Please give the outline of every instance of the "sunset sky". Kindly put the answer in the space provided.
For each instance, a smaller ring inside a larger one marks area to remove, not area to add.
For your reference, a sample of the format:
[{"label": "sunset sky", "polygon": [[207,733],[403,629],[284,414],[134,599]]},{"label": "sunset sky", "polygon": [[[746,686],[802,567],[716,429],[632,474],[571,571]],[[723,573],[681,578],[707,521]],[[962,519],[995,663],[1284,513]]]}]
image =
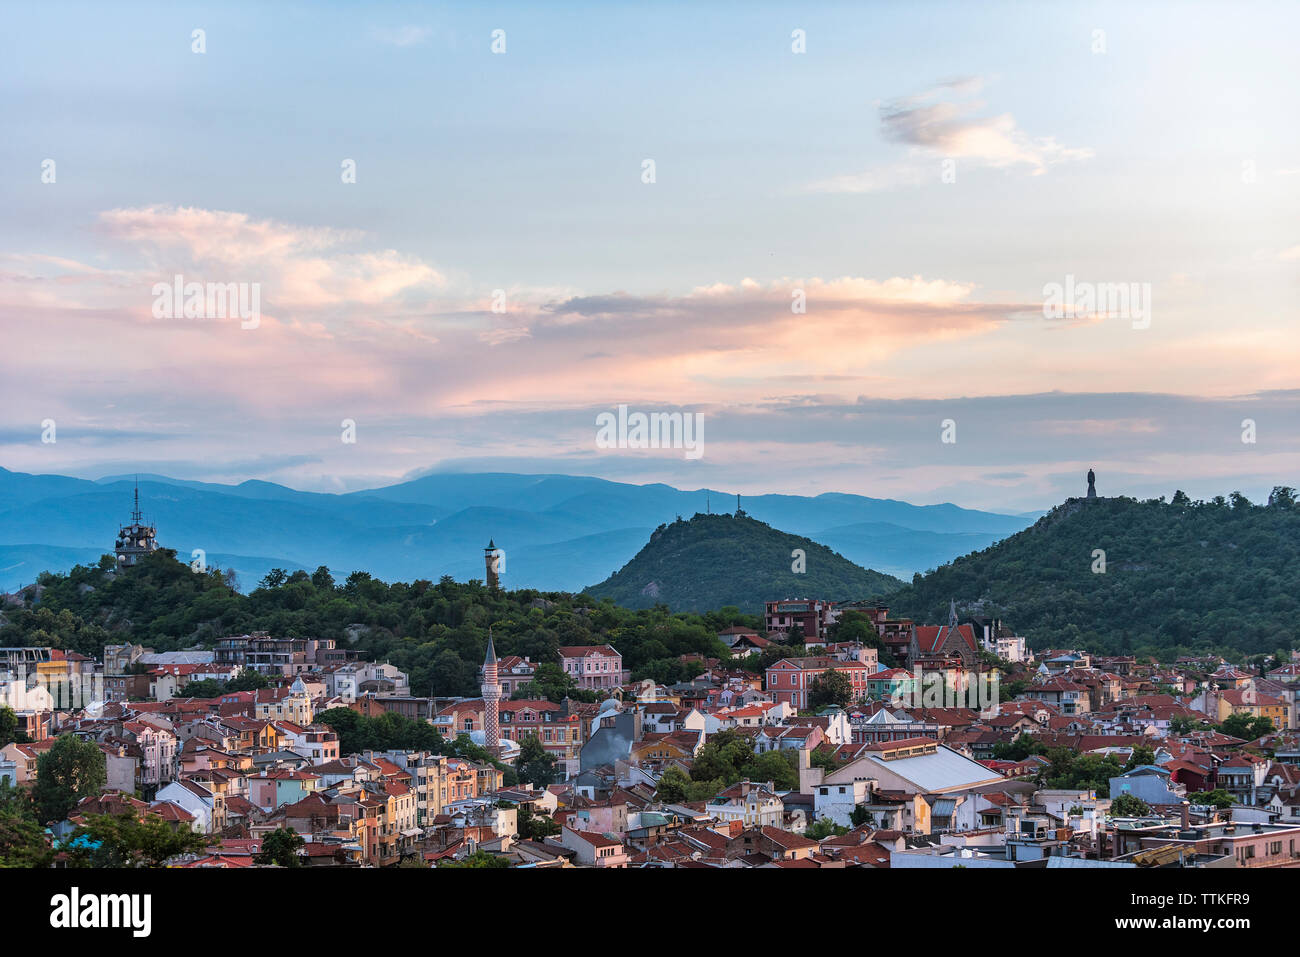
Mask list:
[{"label": "sunset sky", "polygon": [[[1082,489],[1091,466],[1101,494],[1214,496],[1238,488],[1257,501],[1275,484],[1300,485],[1300,88],[1295,68],[1296,4],[856,4],[805,11],[800,4],[111,5],[7,5],[0,45],[0,323],[0,467],[90,477],[140,470],[229,483],[258,478],[324,492],[387,484],[433,469],[569,473],[744,492],[848,493],[1012,511],[1045,508]],[[596,416],[623,403],[635,410],[703,412],[705,455],[596,448]],[[154,318],[152,287],[179,274],[196,282],[259,283],[262,316],[256,329],[230,319]],[[1150,289],[1149,327],[1122,317],[1044,318],[1045,286],[1134,282]],[[340,441],[342,419],[356,421],[356,444]],[[940,442],[943,420],[956,422],[956,443]],[[40,441],[45,419],[57,423],[57,443]],[[806,31],[806,53],[791,52],[793,30]],[[193,30],[205,30],[206,53],[192,52]],[[506,53],[491,52],[495,29],[505,30]]]}]

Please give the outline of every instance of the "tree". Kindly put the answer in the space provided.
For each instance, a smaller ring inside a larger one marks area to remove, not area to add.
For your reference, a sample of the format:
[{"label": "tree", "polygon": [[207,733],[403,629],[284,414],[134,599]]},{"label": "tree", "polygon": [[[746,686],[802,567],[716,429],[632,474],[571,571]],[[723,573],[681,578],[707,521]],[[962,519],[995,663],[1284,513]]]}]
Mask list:
[{"label": "tree", "polygon": [[142,818],[127,812],[117,815],[90,815],[74,833],[68,844],[97,845],[83,855],[73,854],[72,859],[75,865],[111,868],[162,868],[169,859],[185,854],[196,854],[205,850],[209,840],[205,835],[184,827],[176,827],[155,814],[147,814]]},{"label": "tree", "polygon": [[854,828],[860,827],[864,825],[874,823],[874,814],[865,806],[857,803],[851,812],[850,817],[851,822]]},{"label": "tree", "polygon": [[835,824],[829,817],[821,817],[806,831],[805,836],[819,842],[833,835],[841,835],[848,832],[848,828]]},{"label": "tree", "polygon": [[[588,697],[581,694],[582,689],[578,689],[572,676],[563,671],[558,664],[551,662],[544,662],[537,665],[532,679],[518,689],[512,698],[539,699],[557,703],[568,697],[577,699]],[[590,697],[594,700],[594,692]]]},{"label": "tree", "polygon": [[0,705],[0,747],[4,747],[12,743],[27,743],[27,736],[18,729],[18,718],[16,713],[7,706]]},{"label": "tree", "polygon": [[772,750],[754,756],[738,770],[742,777],[755,782],[771,782],[776,790],[782,791],[794,790],[798,788],[798,774],[795,762],[795,753],[790,750]]},{"label": "tree", "polygon": [[81,799],[99,794],[106,784],[106,760],[104,754],[95,743],[64,734],[38,761],[36,782],[32,790],[38,821],[54,823],[64,820]]},{"label": "tree", "polygon": [[656,797],[658,801],[668,804],[678,804],[687,801],[687,790],[692,780],[677,765],[673,765],[664,770],[657,783],[656,790]]},{"label": "tree", "polygon": [[439,868],[507,868],[511,866],[508,858],[493,855],[477,849],[473,854],[469,855],[460,861],[447,860],[439,863]]},{"label": "tree", "polygon": [[3,807],[0,811],[0,868],[10,867],[35,868],[48,867],[53,859],[54,853],[42,828],[29,818]]},{"label": "tree", "polygon": [[269,679],[261,673],[254,670],[245,668],[240,671],[236,676],[225,683],[224,693],[230,693],[263,689],[269,687]]},{"label": "tree", "polygon": [[742,775],[739,769],[747,765],[753,760],[754,754],[749,740],[732,729],[725,729],[712,735],[693,760],[690,773],[691,779],[696,782],[722,780],[725,786],[740,780]]},{"label": "tree", "polygon": [[1109,779],[1122,774],[1122,766],[1114,755],[1079,754],[1067,748],[1050,748],[1046,755],[1049,763],[1039,774],[1039,779],[1052,789],[1092,789],[1102,796],[1109,796]]},{"label": "tree", "polygon": [[520,743],[520,753],[515,765],[520,779],[536,788],[544,788],[556,781],[558,777],[556,757],[547,751],[535,733],[524,737]]},{"label": "tree", "polygon": [[302,866],[297,850],[305,844],[305,840],[296,832],[290,829],[281,827],[263,837],[261,851],[254,856],[254,863],[265,866],[274,865],[290,868],[297,868]]},{"label": "tree", "polygon": [[1296,505],[1296,493],[1294,487],[1284,486],[1275,486],[1270,494],[1268,501],[1268,507],[1273,508],[1295,509]]},{"label": "tree", "polygon": [[1124,793],[1113,799],[1110,809],[1110,817],[1143,817],[1150,813],[1150,806],[1135,795]]},{"label": "tree", "polygon": [[1207,723],[1198,719],[1178,715],[1171,718],[1170,723],[1170,731],[1172,735],[1179,736],[1184,735],[1192,731],[1210,727]]},{"label": "tree", "polygon": [[845,673],[834,669],[830,669],[813,679],[809,694],[809,705],[812,710],[817,711],[829,706],[845,707],[852,701],[853,693],[850,680]]},{"label": "tree", "polygon": [[1271,720],[1262,716],[1253,716],[1244,712],[1237,712],[1229,715],[1221,724],[1217,725],[1217,730],[1226,735],[1248,741],[1253,741],[1276,730]]},{"label": "tree", "polygon": [[280,587],[288,580],[288,574],[284,569],[276,567],[270,570],[259,583],[260,587],[264,588],[273,589]]},{"label": "tree", "polygon": [[540,840],[546,837],[559,834],[561,830],[561,825],[548,815],[535,814],[530,804],[523,804],[518,807],[518,829],[520,839],[531,840]]},{"label": "tree", "polygon": [[1188,795],[1189,803],[1197,805],[1209,805],[1217,809],[1222,810],[1229,808],[1236,802],[1233,796],[1224,789],[1215,789],[1207,792],[1195,792]]},{"label": "tree", "polygon": [[1155,761],[1155,756],[1154,751],[1151,747],[1144,745],[1138,745],[1133,747],[1130,757],[1124,768],[1125,773],[1141,766],[1150,765],[1154,765]]},{"label": "tree", "polygon": [[320,565],[311,576],[312,585],[319,591],[325,591],[332,592],[335,587],[335,581],[330,571],[326,565]]},{"label": "tree", "polygon": [[185,686],[184,693],[187,697],[205,699],[215,698],[225,693],[226,687],[224,683],[214,678],[191,681]]},{"label": "tree", "polygon": [[1020,762],[1025,760],[1032,755],[1043,754],[1047,749],[1031,735],[1023,732],[1011,742],[999,742],[994,745],[992,754],[994,759]]},{"label": "tree", "polygon": [[836,759],[836,748],[832,745],[822,745],[812,750],[809,759],[811,768],[820,768],[827,774],[831,773],[839,768],[842,763]]}]

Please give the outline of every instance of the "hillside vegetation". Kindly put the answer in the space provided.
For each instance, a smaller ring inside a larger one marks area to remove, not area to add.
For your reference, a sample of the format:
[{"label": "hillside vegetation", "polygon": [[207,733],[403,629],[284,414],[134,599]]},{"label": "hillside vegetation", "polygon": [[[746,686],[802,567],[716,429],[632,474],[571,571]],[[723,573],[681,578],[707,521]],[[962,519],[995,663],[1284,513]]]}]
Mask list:
[{"label": "hillside vegetation", "polygon": [[[761,613],[767,600],[797,597],[814,597],[836,600],[872,598],[897,589],[903,583],[895,577],[863,568],[810,539],[780,531],[763,522],[744,516],[698,513],[692,518],[660,526],[634,558],[610,578],[589,588],[588,593],[628,608],[647,608],[661,602],[676,611],[698,611],[733,605],[746,612]],[[793,571],[797,550],[803,552],[804,572]]]},{"label": "hillside vegetation", "polygon": [[210,646],[219,637],[261,630],[276,636],[333,638],[375,660],[387,661],[410,673],[413,694],[475,695],[490,625],[498,654],[528,656],[547,667],[535,692],[555,699],[572,689],[558,667],[556,651],[560,646],[610,643],[622,653],[634,679],[649,677],[665,683],[698,675],[700,665],[677,660],[683,654],[725,655],[716,632],[732,625],[756,626],[758,621],[731,608],[703,615],[671,614],[664,606],[635,612],[584,595],[528,590],[490,592],[479,580],[461,583],[451,580],[385,583],[359,571],[338,583],[323,565],[312,574],[273,572],[247,596],[231,589],[220,570],[197,574],[163,548],[132,568],[115,572],[111,555],[96,566],[78,566],[66,574],[47,574],[20,595],[21,603],[0,608],[0,646],[38,645],[65,648],[100,657],[105,644],[133,641],[161,651]]},{"label": "hillside vegetation", "polygon": [[1195,503],[1179,491],[1171,501],[1124,498],[1070,499],[1018,534],[922,575],[890,598],[891,616],[910,616],[919,621],[942,621],[951,597],[968,610],[999,614],[1035,647],[1079,647],[1113,653],[1209,650],[1260,654],[1294,646],[1300,639],[1300,512],[1290,488],[1277,488],[1268,505],[1253,505],[1240,495]]}]

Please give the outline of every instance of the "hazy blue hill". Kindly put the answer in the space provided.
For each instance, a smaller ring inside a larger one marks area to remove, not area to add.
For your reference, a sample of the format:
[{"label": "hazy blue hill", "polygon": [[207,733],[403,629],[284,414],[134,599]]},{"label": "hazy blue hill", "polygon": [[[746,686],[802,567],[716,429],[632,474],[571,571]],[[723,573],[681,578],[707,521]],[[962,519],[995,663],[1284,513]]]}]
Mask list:
[{"label": "hazy blue hill", "polygon": [[8,509],[52,497],[75,494],[93,489],[96,483],[85,480],[57,475],[18,473],[0,467],[0,509]]},{"label": "hazy blue hill", "polygon": [[92,548],[74,548],[35,544],[20,544],[16,545],[0,545],[0,593],[12,592],[22,585],[33,583],[41,572],[53,569],[67,569],[77,564],[92,565],[97,562],[104,550]]},{"label": "hazy blue hill", "polygon": [[953,559],[954,551],[961,553],[975,551],[989,546],[1003,536],[984,532],[942,533],[904,528],[893,524],[876,522],[838,526],[815,533],[812,537],[859,564],[869,563],[878,570],[904,578],[910,578],[918,566],[931,570]]},{"label": "hazy blue hill", "polygon": [[752,516],[803,534],[811,534],[831,527],[868,522],[892,524],[911,529],[944,533],[980,532],[1002,536],[1023,529],[1032,520],[1020,517],[968,510],[950,504],[919,506],[893,500],[883,500],[842,493],[826,493],[810,498],[782,495],[765,495],[743,498],[743,509]]},{"label": "hazy blue hill", "polygon": [[349,493],[348,497],[372,497],[405,502],[435,503],[451,511],[477,505],[491,504],[500,507],[533,510],[547,507],[588,490],[603,480],[560,476],[567,482],[563,485],[548,481],[554,476],[501,473],[437,473],[390,486]]},{"label": "hazy blue hill", "polygon": [[[810,539],[781,531],[747,516],[697,514],[691,518],[657,528],[646,545],[617,573],[586,591],[596,598],[609,598],[622,607],[646,609],[662,602],[674,611],[704,611],[733,605],[750,614],[762,611],[765,601],[788,597],[817,597],[835,600],[862,599],[883,595],[901,586],[899,579],[859,566]],[[806,572],[796,574],[792,569],[792,551],[802,548],[806,557]]]},{"label": "hazy blue hill", "polygon": [[[565,541],[512,548],[506,552],[502,580],[504,586],[513,589],[561,590],[579,592],[590,582],[606,577],[624,564],[628,556],[636,552],[653,530],[647,527],[614,530]],[[459,580],[482,579],[484,575],[483,557],[481,552],[471,559],[457,557],[447,561],[445,573]]]},{"label": "hazy blue hill", "polygon": [[[275,483],[252,480],[233,485],[185,480],[140,473],[141,506],[147,520],[157,525],[160,543],[186,557],[196,547],[212,555],[256,555],[287,568],[327,565],[338,574],[362,569],[389,580],[436,579],[445,574],[482,576],[482,549],[490,538],[507,550],[508,566],[519,587],[574,588],[604,577],[628,561],[653,527],[705,510],[706,500],[718,514],[734,509],[734,495],[722,491],[682,490],[663,484],[636,485],[583,476],[435,473],[388,487],[341,494],[302,492]],[[845,555],[909,576],[1025,526],[1031,519],[961,509],[951,505],[922,507],[853,495],[829,494],[812,498],[784,495],[745,497],[744,508],[763,522],[820,540],[825,529],[836,530]],[[97,555],[111,549],[118,527],[129,519],[136,475],[110,476],[94,481],[0,470],[0,545],[14,546],[8,564],[66,570],[73,553],[39,552],[36,546],[91,550]],[[881,524],[879,530],[837,530],[866,523]],[[240,570],[245,587],[254,583]]]}]

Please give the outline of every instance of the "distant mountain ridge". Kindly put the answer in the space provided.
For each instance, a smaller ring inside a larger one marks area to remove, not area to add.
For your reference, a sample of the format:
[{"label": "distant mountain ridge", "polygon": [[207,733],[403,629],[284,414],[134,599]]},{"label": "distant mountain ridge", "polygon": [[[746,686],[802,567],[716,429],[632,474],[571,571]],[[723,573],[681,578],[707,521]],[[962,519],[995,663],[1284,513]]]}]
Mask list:
[{"label": "distant mountain ridge", "polygon": [[643,548],[625,566],[609,578],[586,589],[592,597],[613,599],[620,607],[639,609],[664,604],[674,612],[702,612],[733,606],[746,613],[761,613],[767,600],[808,596],[836,600],[867,599],[893,592],[903,584],[899,579],[860,567],[830,549],[807,538],[787,533],[744,515],[697,514],[687,521],[680,520],[657,528]]},{"label": "distant mountain ridge", "polygon": [[[140,474],[141,507],[158,529],[159,542],[187,561],[195,549],[203,549],[211,565],[225,555],[247,590],[273,567],[313,569],[324,563],[340,576],[361,569],[386,580],[483,578],[483,549],[490,538],[506,550],[504,582],[509,586],[571,591],[604,579],[629,561],[657,526],[701,510],[707,497],[719,506],[735,499],[722,491],[685,491],[662,484],[635,485],[582,476],[500,473],[435,473],[389,486],[342,494],[305,492],[258,480],[227,485]],[[856,564],[905,578],[1026,527],[1033,518],[963,509],[950,504],[925,506],[839,493],[809,497],[773,494],[743,498],[744,509],[752,516],[787,532],[825,543]],[[33,475],[0,469],[0,591],[32,582],[39,570],[59,571],[111,550],[119,525],[128,519],[135,475],[111,476],[95,481],[56,475]]]}]

